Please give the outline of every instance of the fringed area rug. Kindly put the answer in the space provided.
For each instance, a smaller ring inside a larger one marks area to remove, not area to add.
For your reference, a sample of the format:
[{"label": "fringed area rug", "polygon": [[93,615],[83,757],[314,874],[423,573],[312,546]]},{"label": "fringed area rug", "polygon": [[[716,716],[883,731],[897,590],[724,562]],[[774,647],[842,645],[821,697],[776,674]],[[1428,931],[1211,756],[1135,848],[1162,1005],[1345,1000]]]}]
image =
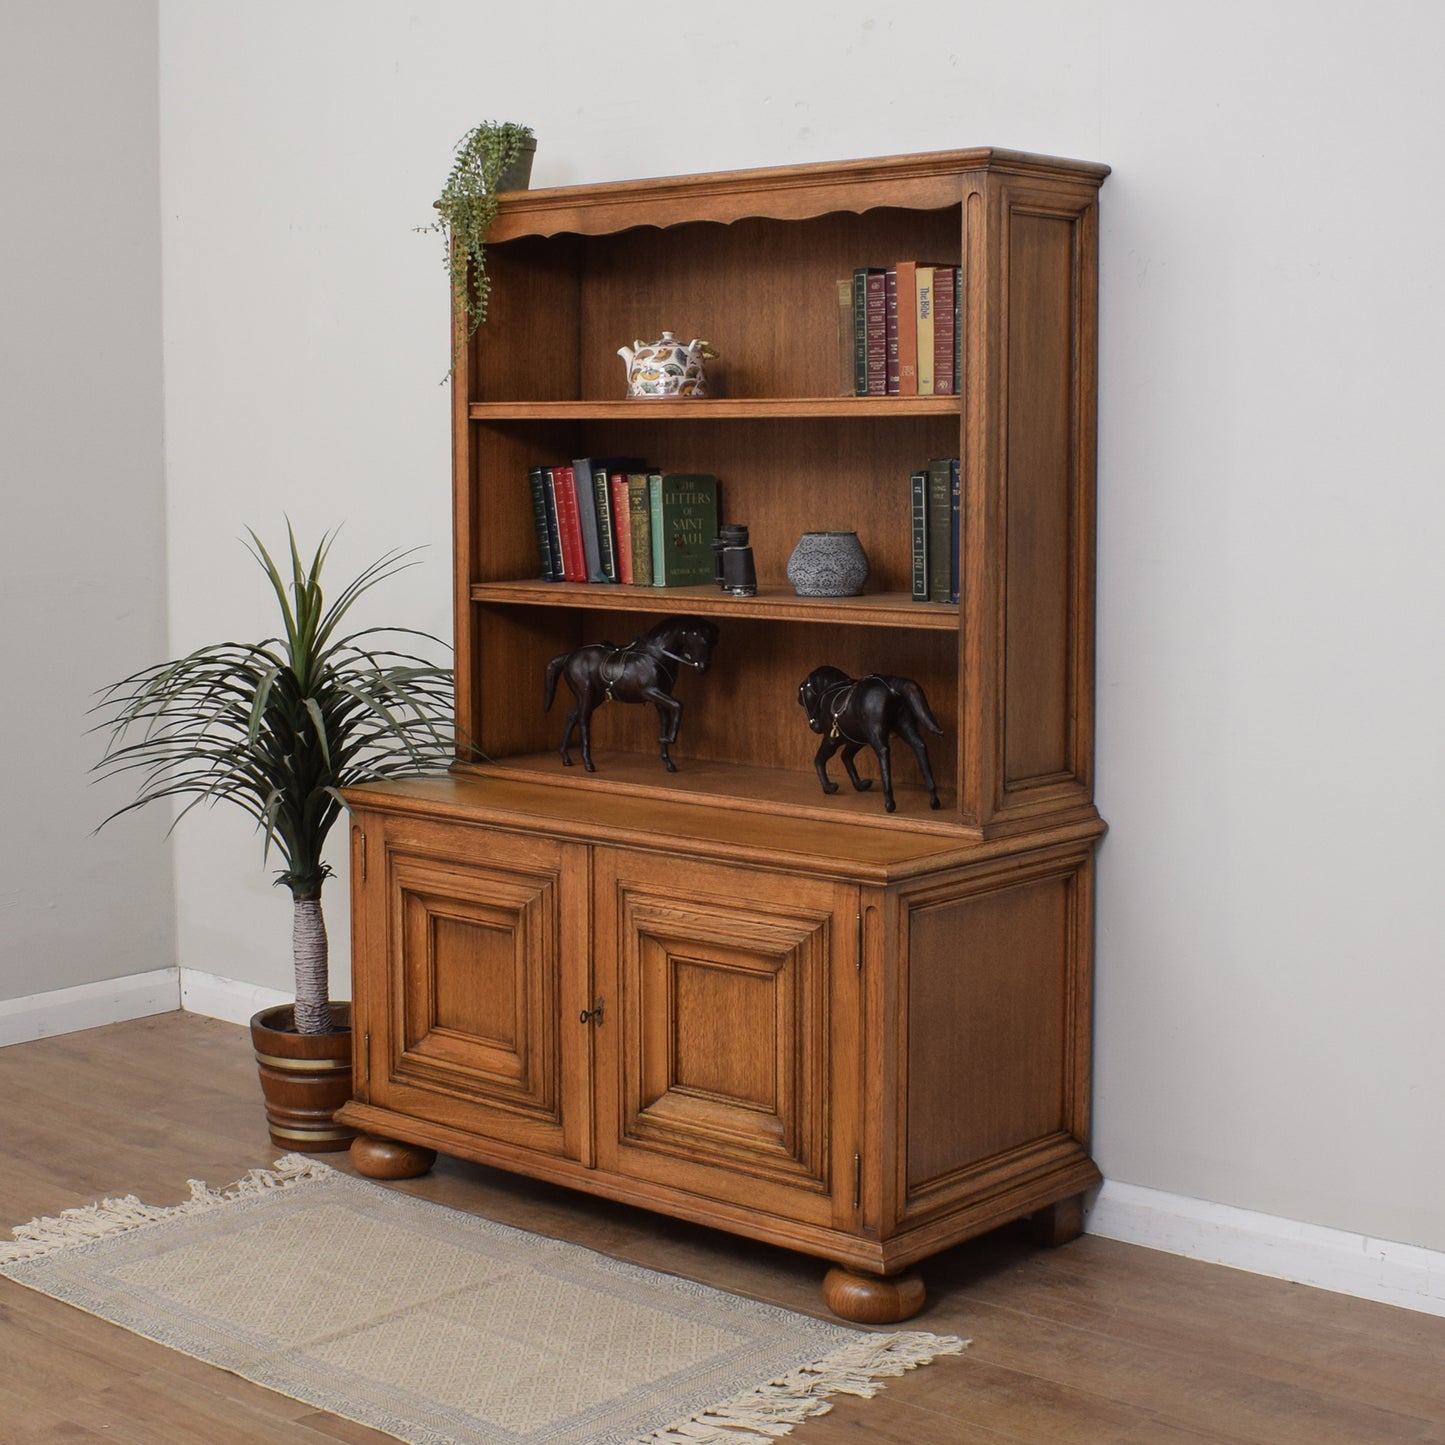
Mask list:
[{"label": "fringed area rug", "polygon": [[797,1422],[826,1411],[830,1394],[874,1395],[884,1379],[964,1348],[955,1336],[860,1331],[744,1299],[420,1200],[292,1154],[221,1192],[192,1180],[190,1201],[165,1209],[125,1197],[23,1225],[0,1248],[0,1275],[271,1389],[419,1445],[747,1445],[787,1434]]}]

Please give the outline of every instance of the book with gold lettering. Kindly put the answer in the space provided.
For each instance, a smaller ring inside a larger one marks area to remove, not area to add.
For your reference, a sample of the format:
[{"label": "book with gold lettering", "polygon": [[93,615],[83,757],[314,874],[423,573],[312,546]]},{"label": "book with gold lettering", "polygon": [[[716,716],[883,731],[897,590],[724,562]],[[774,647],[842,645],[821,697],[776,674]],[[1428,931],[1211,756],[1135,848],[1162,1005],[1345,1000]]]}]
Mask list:
[{"label": "book with gold lettering", "polygon": [[712,542],[718,531],[718,481],[712,474],[651,474],[649,478],[652,530],[653,586],[692,586],[715,581]]}]

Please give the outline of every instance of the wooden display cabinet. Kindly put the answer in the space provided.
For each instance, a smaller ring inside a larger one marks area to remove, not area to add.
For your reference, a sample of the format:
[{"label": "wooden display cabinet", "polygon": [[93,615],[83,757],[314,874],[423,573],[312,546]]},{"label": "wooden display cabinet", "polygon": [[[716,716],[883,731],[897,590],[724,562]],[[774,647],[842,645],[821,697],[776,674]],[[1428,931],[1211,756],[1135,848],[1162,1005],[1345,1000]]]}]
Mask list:
[{"label": "wooden display cabinet", "polygon": [[[1098,189],[1108,168],[993,149],[507,194],[490,240],[491,317],[463,352],[453,380],[458,725],[474,746],[447,776],[352,789],[355,1096],[338,1117],[363,1131],[352,1152],[362,1171],[391,1178],[426,1168],[437,1149],[792,1247],[832,1261],[824,1298],[849,1319],[906,1319],[924,1299],[911,1265],[946,1246],[1027,1214],[1051,1243],[1078,1233],[1082,1193],[1100,1177],[1088,1155],[1093,853],[1103,827],[1092,800],[1094,448]],[[527,468],[615,454],[720,477],[723,519],[750,526],[759,594],[539,581]],[[904,258],[962,267],[960,396],[838,396],[837,279]],[[563,707],[542,711],[546,662],[592,640],[624,641],[677,612],[710,617],[721,631],[711,671],[678,680],[685,711],[672,774],[659,762],[652,709],[605,705],[594,717],[595,774],[561,766]],[[821,793],[797,686],[820,663],[918,679],[945,731],[929,745],[943,806],[933,812],[906,749],[896,750],[894,814],[874,791]],[[938,455],[962,458],[959,606],[911,601],[907,476]],[[667,329],[713,343],[709,399],[627,399],[618,347]],[[857,530],[872,566],[863,597],[797,598],[783,570],[799,534],[816,529]]]}]

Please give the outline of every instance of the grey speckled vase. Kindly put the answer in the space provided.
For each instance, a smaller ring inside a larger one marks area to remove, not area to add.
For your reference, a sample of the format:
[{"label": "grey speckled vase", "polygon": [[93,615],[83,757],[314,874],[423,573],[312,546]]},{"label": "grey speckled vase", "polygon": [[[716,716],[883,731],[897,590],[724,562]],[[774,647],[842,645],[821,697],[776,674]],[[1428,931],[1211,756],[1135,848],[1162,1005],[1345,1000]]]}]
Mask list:
[{"label": "grey speckled vase", "polygon": [[790,557],[787,566],[787,576],[798,596],[837,597],[859,595],[869,572],[868,559],[856,533],[851,531],[816,531],[804,533]]}]

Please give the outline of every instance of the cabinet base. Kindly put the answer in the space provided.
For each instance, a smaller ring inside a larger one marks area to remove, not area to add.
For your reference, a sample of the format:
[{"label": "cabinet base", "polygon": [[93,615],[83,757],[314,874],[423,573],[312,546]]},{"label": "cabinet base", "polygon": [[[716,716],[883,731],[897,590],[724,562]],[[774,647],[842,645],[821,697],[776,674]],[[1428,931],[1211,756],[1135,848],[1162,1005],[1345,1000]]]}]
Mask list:
[{"label": "cabinet base", "polygon": [[437,1157],[435,1149],[363,1134],[355,1138],[350,1147],[350,1159],[355,1168],[366,1177],[377,1179],[396,1180],[418,1177],[430,1171]]},{"label": "cabinet base", "polygon": [[920,1311],[926,1299],[926,1291],[922,1280],[916,1273],[908,1272],[894,1276],[875,1276],[860,1274],[841,1267],[833,1267],[825,1276],[822,1288],[824,1302],[835,1314],[854,1323],[876,1325],[896,1323],[912,1317]]},{"label": "cabinet base", "polygon": [[1083,1214],[1084,1194],[1075,1194],[1031,1213],[1030,1218],[1034,1243],[1046,1247],[1057,1247],[1077,1239],[1083,1232]]}]

